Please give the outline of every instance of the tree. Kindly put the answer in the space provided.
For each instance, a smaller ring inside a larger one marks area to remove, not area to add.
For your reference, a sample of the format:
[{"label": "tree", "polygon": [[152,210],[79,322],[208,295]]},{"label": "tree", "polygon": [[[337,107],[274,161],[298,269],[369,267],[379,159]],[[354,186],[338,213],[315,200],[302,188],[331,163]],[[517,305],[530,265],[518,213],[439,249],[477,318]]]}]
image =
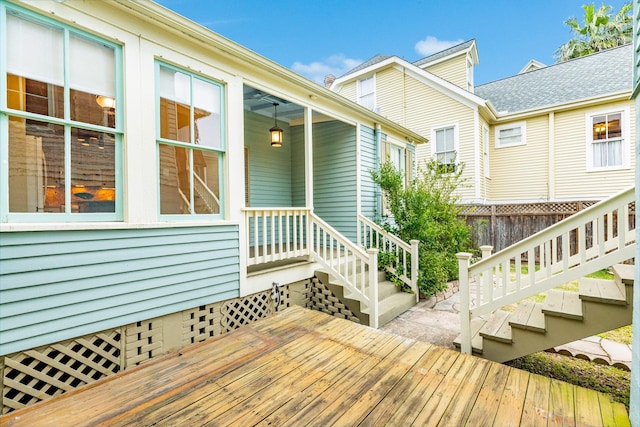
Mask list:
[{"label": "tree", "polygon": [[604,50],[630,43],[632,42],[633,29],[632,2],[624,3],[616,14],[612,16],[612,6],[603,5],[596,11],[593,3],[589,5],[583,5],[584,15],[584,23],[582,27],[577,18],[572,17],[564,22],[569,26],[571,33],[576,36],[558,48],[554,54],[556,63],[584,56]]},{"label": "tree", "polygon": [[420,241],[419,250],[419,273],[418,284],[421,294],[430,295],[445,289],[447,281],[456,279],[458,275],[456,252],[467,251],[470,243],[470,229],[458,215],[459,209],[456,203],[457,199],[453,192],[462,184],[461,176],[463,169],[461,164],[456,165],[456,169],[443,168],[441,163],[436,160],[432,160],[426,163],[426,170],[418,170],[418,177],[413,181],[413,185],[404,187],[402,175],[389,160],[383,164],[379,170],[371,171],[373,181],[379,185],[384,192],[385,200],[392,217],[385,221],[381,225],[405,241],[415,239]]}]

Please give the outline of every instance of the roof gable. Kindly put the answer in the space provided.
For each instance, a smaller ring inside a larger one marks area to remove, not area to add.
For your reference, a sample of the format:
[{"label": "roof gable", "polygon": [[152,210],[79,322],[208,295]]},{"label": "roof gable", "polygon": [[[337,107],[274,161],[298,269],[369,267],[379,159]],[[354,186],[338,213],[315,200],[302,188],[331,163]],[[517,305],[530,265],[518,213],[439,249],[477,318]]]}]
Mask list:
[{"label": "roof gable", "polygon": [[475,39],[472,39],[459,44],[421,59],[417,61],[413,62],[414,65],[423,69],[456,56],[470,52],[474,62],[474,65],[478,63],[478,57],[475,45]]}]

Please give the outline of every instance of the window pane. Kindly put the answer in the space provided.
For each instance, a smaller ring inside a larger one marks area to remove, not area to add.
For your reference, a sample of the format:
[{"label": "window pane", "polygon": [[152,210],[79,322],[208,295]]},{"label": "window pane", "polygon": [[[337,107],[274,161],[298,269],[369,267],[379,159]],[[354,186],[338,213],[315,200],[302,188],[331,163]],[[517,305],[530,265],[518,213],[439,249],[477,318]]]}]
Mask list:
[{"label": "window pane", "polygon": [[621,113],[613,114],[608,116],[607,128],[608,138],[619,138],[622,136],[621,121]]},{"label": "window pane", "polygon": [[10,117],[9,122],[9,211],[21,213],[50,212],[63,212],[64,200],[64,130],[62,126],[49,124],[42,122]]},{"label": "window pane", "polygon": [[217,152],[197,150],[193,150],[194,174],[194,209],[196,214],[216,214],[220,213],[220,207],[219,156]]},{"label": "window pane", "polygon": [[193,84],[194,92],[193,96],[194,108],[194,116],[195,124],[194,128],[195,134],[195,142],[206,147],[221,148],[220,106],[220,102],[221,91],[219,86],[198,79],[194,79]]},{"label": "window pane", "polygon": [[7,74],[7,106],[12,109],[59,118],[63,118],[64,114],[64,96],[63,87],[11,74]]},{"label": "window pane", "polygon": [[160,162],[160,205],[161,214],[190,214],[189,152],[186,148],[180,147],[176,147],[164,144],[159,144]]},{"label": "window pane", "polygon": [[593,118],[593,140],[603,140],[607,138],[607,125],[606,116],[598,116]]},{"label": "window pane", "polygon": [[188,105],[180,104],[168,99],[162,98],[160,100],[160,137],[166,139],[190,143],[190,109]]},{"label": "window pane", "polygon": [[100,212],[115,212],[115,135],[106,133],[85,130],[72,127],[71,160],[72,164],[71,169],[71,211],[83,213]]},{"label": "window pane", "polygon": [[63,31],[44,24],[34,22],[9,11],[6,18],[8,39],[7,48],[7,69],[8,73],[27,78],[60,86],[64,85]]}]

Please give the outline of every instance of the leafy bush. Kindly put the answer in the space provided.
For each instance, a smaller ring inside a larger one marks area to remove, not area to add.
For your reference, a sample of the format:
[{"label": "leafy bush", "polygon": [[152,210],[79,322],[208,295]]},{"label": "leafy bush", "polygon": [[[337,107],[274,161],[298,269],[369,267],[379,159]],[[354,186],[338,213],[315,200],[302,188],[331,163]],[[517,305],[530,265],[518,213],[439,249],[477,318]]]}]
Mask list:
[{"label": "leafy bush", "polygon": [[386,207],[391,215],[382,219],[382,226],[407,242],[413,239],[419,240],[419,288],[421,293],[428,296],[445,289],[447,281],[457,278],[458,273],[456,252],[468,250],[470,239],[470,230],[463,220],[458,217],[459,210],[456,205],[457,199],[453,192],[462,184],[461,176],[463,169],[462,165],[452,172],[449,168],[443,168],[439,162],[432,160],[426,163],[426,169],[418,169],[418,176],[410,186],[404,187],[402,174],[388,161],[383,164],[380,169],[371,171],[373,181],[380,186],[384,193]]}]

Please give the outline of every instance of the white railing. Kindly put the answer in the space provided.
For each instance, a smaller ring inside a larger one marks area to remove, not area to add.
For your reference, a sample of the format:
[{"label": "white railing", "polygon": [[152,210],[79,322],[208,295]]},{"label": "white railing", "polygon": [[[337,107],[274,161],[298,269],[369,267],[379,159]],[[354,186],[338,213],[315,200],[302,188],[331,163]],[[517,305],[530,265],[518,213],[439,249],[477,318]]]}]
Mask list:
[{"label": "white railing", "polygon": [[358,220],[358,239],[357,243],[362,247],[367,248],[377,248],[380,253],[385,253],[385,270],[405,283],[415,294],[416,302],[419,301],[418,277],[419,257],[418,251],[419,241],[414,239],[408,244],[396,236],[387,232],[378,225],[366,217],[359,215]]},{"label": "white railing", "polygon": [[374,248],[369,249],[365,252],[362,248],[356,245],[318,217],[311,214],[311,236],[313,241],[312,250],[317,261],[326,268],[331,270],[333,275],[345,289],[354,294],[356,298],[369,307],[369,318],[370,326],[378,328],[378,279],[377,256],[378,250]]},{"label": "white railing", "polygon": [[247,266],[249,266],[307,256],[311,254],[310,250],[309,223],[310,209],[302,208],[244,208],[247,234]]},{"label": "white railing", "polygon": [[215,194],[207,185],[197,173],[194,173],[194,188],[195,192],[199,195],[206,205],[208,209],[209,213],[216,213],[220,211],[220,200]]},{"label": "white railing", "polygon": [[[635,188],[632,187],[592,206],[495,254],[490,255],[491,247],[482,247],[483,259],[470,266],[471,253],[461,253],[457,255],[459,263],[461,309],[461,351],[471,354],[471,319],[494,311],[500,308],[545,291],[593,272],[634,257],[635,247]],[[475,293],[471,295],[469,283],[475,283]],[[472,296],[476,300],[471,303]]]}]

